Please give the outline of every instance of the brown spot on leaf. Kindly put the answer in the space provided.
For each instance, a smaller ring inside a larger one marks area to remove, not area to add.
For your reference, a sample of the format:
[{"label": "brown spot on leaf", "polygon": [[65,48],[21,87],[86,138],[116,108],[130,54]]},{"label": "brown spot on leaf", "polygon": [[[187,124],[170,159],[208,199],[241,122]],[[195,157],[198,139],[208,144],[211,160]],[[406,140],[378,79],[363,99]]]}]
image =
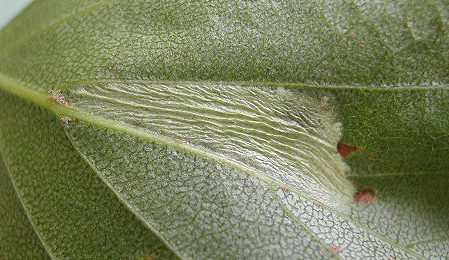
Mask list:
[{"label": "brown spot on leaf", "polygon": [[284,188],[281,189],[286,193],[289,193],[290,191],[290,189],[284,187]]},{"label": "brown spot on leaf", "polygon": [[70,109],[74,108],[73,107],[73,104],[71,100],[66,100],[65,96],[59,91],[55,91],[53,89],[50,95],[50,99],[55,103],[66,107]]},{"label": "brown spot on leaf", "polygon": [[53,89],[50,95],[51,100],[56,103],[60,105],[65,105],[66,102],[65,99],[64,95],[62,94],[58,91],[55,91]]},{"label": "brown spot on leaf", "polygon": [[112,63],[110,64],[109,65],[109,69],[113,69],[115,66],[116,65]]},{"label": "brown spot on leaf", "polygon": [[62,122],[64,126],[68,126],[68,124],[73,120],[69,117],[65,116],[61,117],[60,116],[60,121]]},{"label": "brown spot on leaf", "polygon": [[156,258],[156,255],[152,252],[148,252],[144,255],[143,259],[146,260],[152,260]]},{"label": "brown spot on leaf", "polygon": [[358,203],[361,203],[368,204],[373,200],[375,196],[375,192],[373,190],[369,189],[365,189],[355,193],[354,197],[354,201]]},{"label": "brown spot on leaf", "polygon": [[328,96],[323,96],[320,101],[320,108],[324,110],[328,110],[333,111],[334,109],[334,108],[333,104]]},{"label": "brown spot on leaf", "polygon": [[330,247],[331,251],[336,254],[339,253],[343,252],[342,251],[342,250],[339,246],[332,244]]},{"label": "brown spot on leaf", "polygon": [[360,148],[358,148],[355,146],[354,146],[339,142],[337,145],[337,152],[343,157],[347,157],[349,155],[353,152],[357,151]]},{"label": "brown spot on leaf", "polygon": [[73,107],[73,102],[70,100],[68,100],[65,105],[67,108],[72,109]]},{"label": "brown spot on leaf", "polygon": [[319,208],[323,208],[323,205],[320,203],[313,202],[314,205]]}]

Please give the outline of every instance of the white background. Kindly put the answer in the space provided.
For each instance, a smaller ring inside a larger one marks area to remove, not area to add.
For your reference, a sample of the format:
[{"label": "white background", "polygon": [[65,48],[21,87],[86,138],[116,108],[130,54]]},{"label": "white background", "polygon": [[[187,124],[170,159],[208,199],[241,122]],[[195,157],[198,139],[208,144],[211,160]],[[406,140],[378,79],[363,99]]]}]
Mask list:
[{"label": "white background", "polygon": [[4,27],[9,21],[13,18],[25,7],[33,0],[0,0],[0,28]]}]

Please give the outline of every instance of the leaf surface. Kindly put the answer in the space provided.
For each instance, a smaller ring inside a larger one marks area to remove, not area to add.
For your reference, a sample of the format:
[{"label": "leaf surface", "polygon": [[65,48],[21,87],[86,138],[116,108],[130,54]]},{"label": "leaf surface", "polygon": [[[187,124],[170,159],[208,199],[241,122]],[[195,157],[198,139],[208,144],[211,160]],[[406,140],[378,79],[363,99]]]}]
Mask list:
[{"label": "leaf surface", "polygon": [[0,249],[1,247],[0,255],[1,259],[50,259],[39,239],[33,229],[22,207],[21,203],[16,194],[12,183],[7,173],[7,169],[2,159],[0,162],[0,186],[1,184],[0,194],[1,198],[0,203]]},{"label": "leaf surface", "polygon": [[[29,254],[40,253],[54,259],[155,259],[159,258],[204,259],[236,258],[247,259],[445,259],[449,253],[449,161],[449,122],[447,9],[447,3],[436,1],[373,2],[243,1],[218,2],[210,1],[41,1],[35,2],[0,34],[0,149],[5,166],[0,205],[10,205],[0,217],[9,219],[17,213],[24,231],[30,233]],[[364,189],[375,191],[375,198],[367,205],[353,201],[353,194]],[[5,242],[0,250],[10,255],[17,251]],[[353,147],[348,153],[338,153],[342,144]],[[0,235],[9,236],[9,229],[2,226]],[[15,197],[14,204],[5,204],[9,197]],[[49,9],[58,10],[47,15]]]}]

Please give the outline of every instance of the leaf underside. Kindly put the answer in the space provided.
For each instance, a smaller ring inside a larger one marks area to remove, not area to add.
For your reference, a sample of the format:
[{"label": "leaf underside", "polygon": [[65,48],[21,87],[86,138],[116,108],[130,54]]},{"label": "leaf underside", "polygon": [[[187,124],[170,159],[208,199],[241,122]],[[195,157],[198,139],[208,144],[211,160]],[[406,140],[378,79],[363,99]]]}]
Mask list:
[{"label": "leaf underside", "polygon": [[[0,259],[373,259],[444,259],[449,257],[449,140],[448,37],[446,33],[449,6],[443,1],[368,2],[250,1],[209,2],[197,1],[41,1],[35,2],[0,34]],[[368,204],[354,202],[353,193],[367,189],[375,192],[375,198]],[[344,157],[338,152],[337,145],[343,143],[355,148]]]}]

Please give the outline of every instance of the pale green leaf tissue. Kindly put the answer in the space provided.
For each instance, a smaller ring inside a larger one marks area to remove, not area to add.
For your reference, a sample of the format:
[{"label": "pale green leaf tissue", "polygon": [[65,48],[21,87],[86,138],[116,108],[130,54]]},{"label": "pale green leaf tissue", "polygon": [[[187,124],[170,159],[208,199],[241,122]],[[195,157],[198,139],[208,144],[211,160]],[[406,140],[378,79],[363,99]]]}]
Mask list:
[{"label": "pale green leaf tissue", "polygon": [[[449,259],[449,3],[445,1],[363,1],[245,0],[215,1],[191,0],[63,1],[35,0],[0,32],[0,259],[388,259]],[[376,194],[368,204],[354,198],[355,193],[368,189]],[[343,143],[354,148],[348,155],[336,148]]]}]

